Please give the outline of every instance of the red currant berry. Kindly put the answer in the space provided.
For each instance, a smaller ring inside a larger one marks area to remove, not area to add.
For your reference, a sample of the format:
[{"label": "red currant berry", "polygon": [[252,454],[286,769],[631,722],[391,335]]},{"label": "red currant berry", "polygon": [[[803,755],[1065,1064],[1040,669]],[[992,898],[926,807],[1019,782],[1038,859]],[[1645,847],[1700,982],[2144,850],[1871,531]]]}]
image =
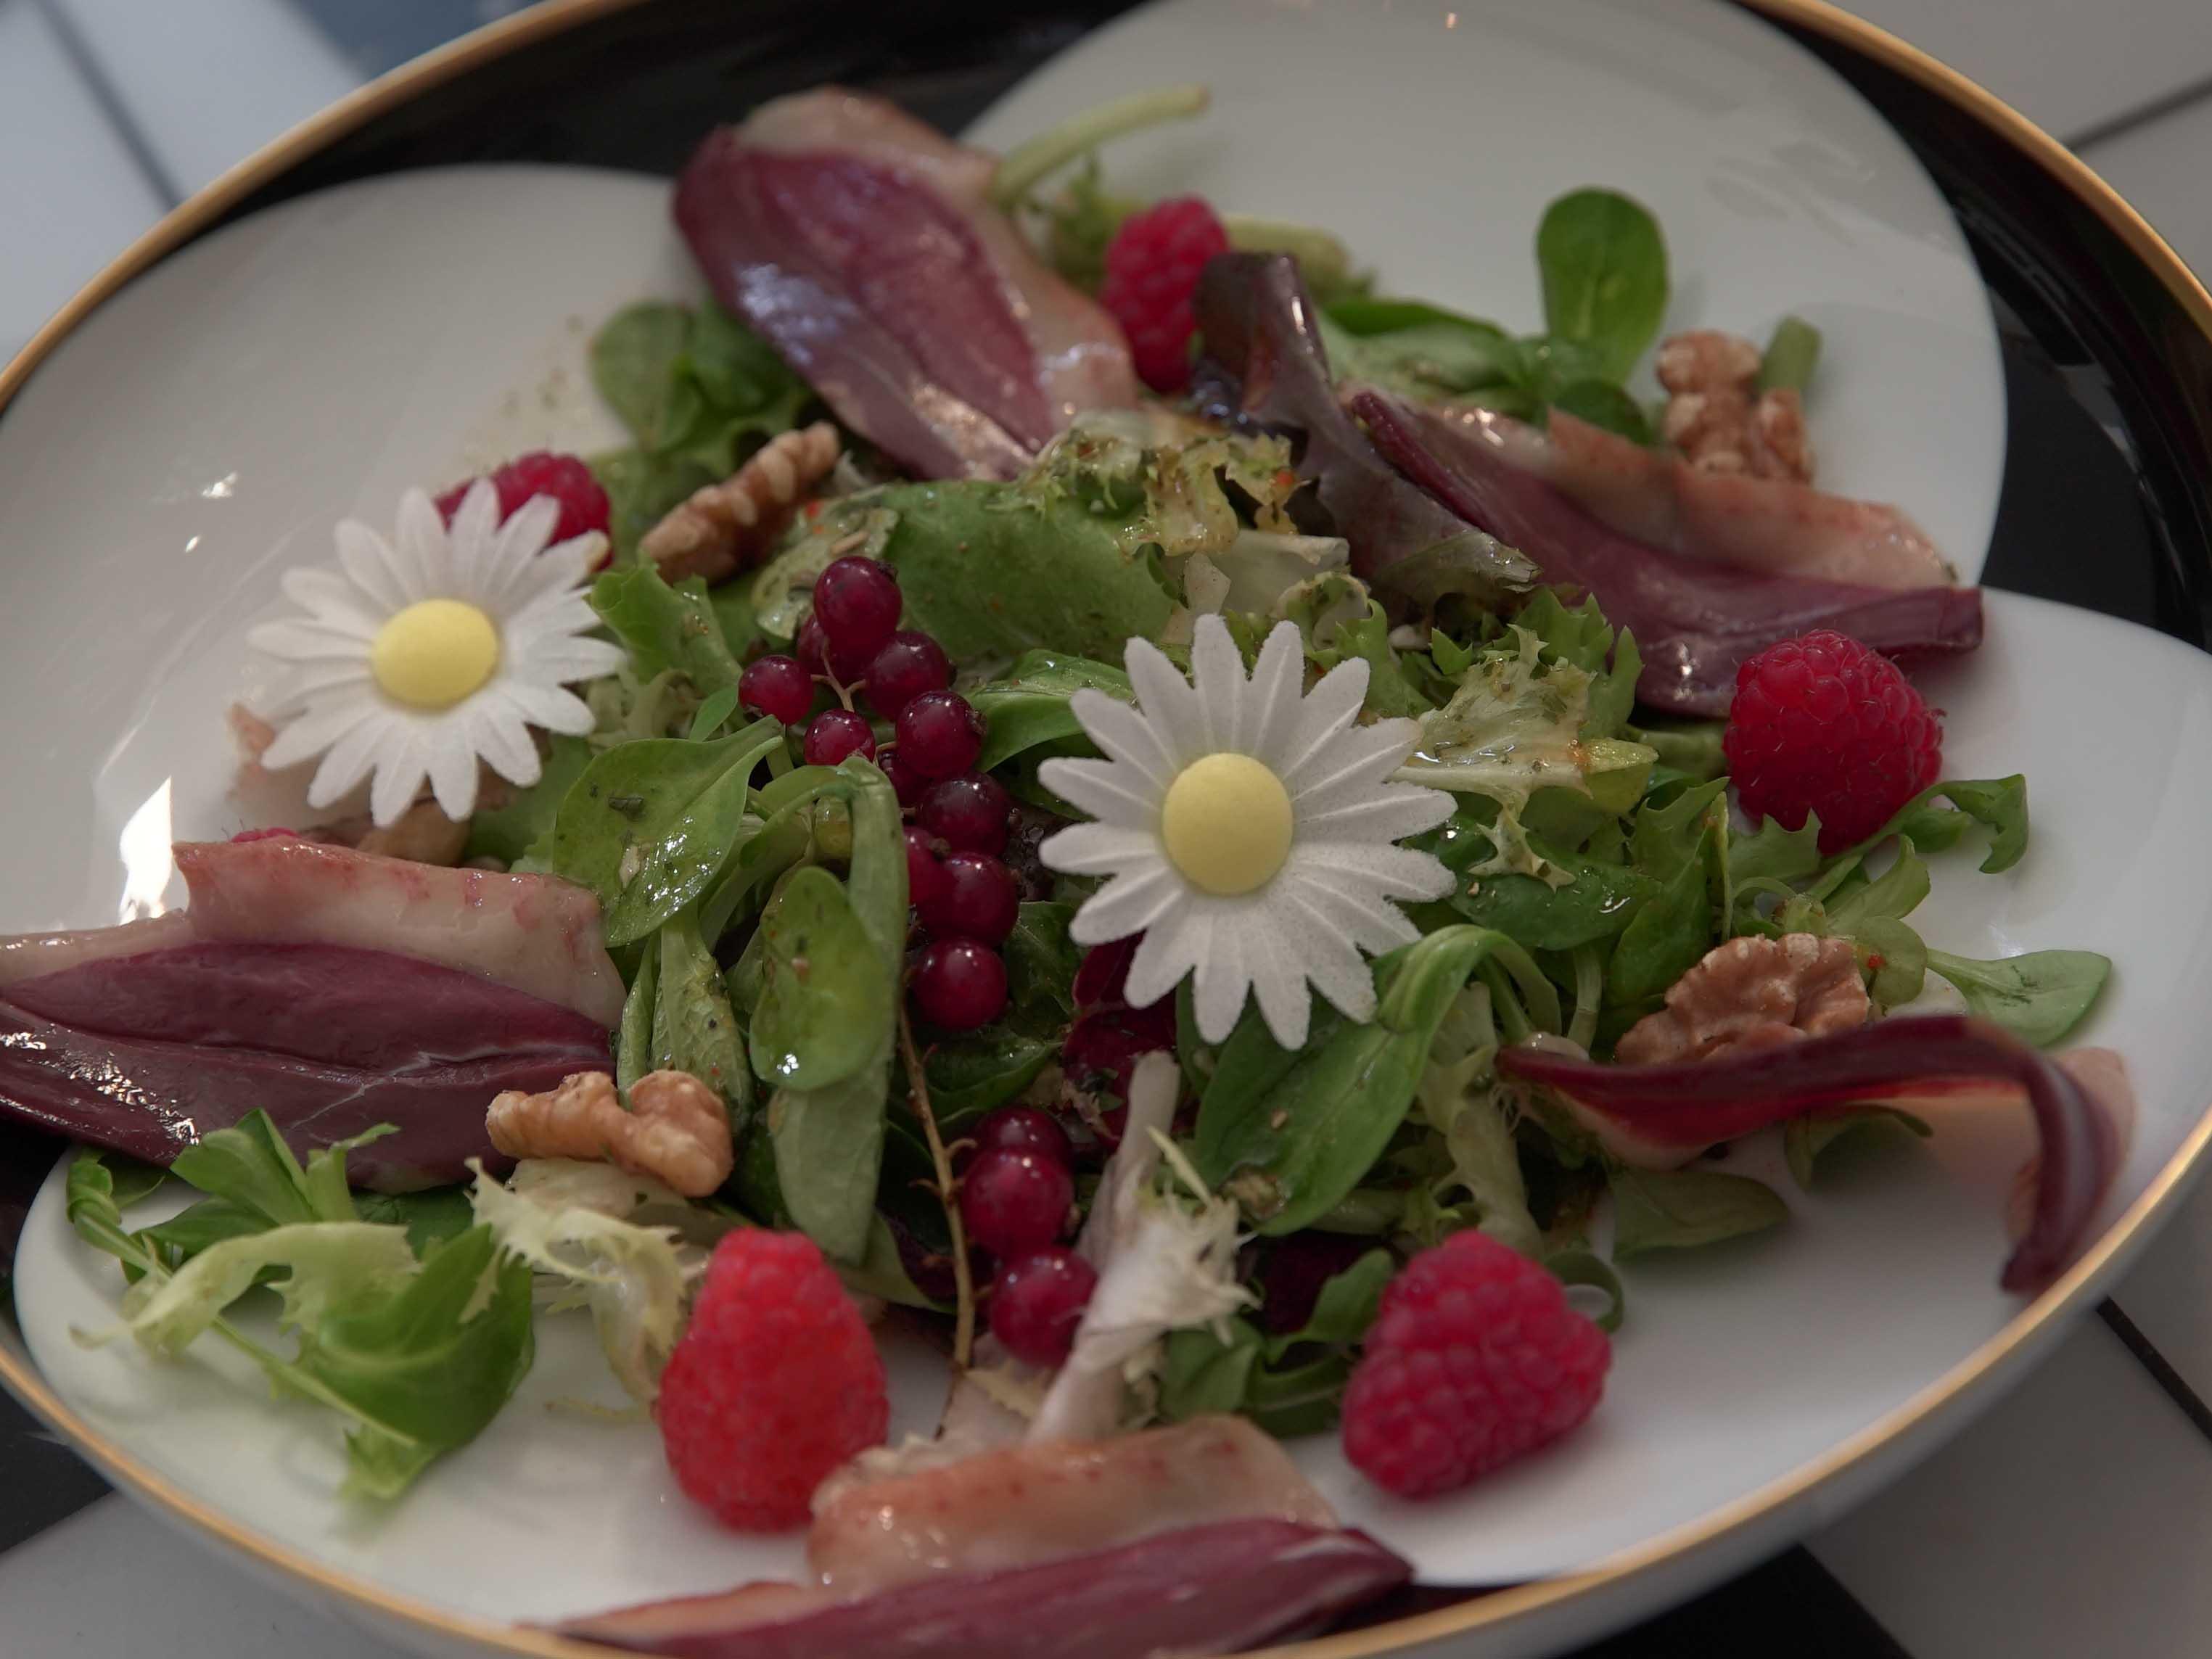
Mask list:
[{"label": "red currant berry", "polygon": [[1003,1266],[994,1279],[989,1306],[990,1328],[1013,1358],[1030,1365],[1054,1369],[1066,1360],[1082,1317],[1097,1285],[1097,1273],[1089,1262],[1069,1249],[1050,1248],[1032,1252]]},{"label": "red currant berry", "polygon": [[994,1150],[1024,1152],[1066,1165],[1072,1165],[1074,1153],[1066,1133],[1053,1118],[1032,1108],[1010,1105],[988,1114],[977,1126],[972,1136],[974,1156]]},{"label": "red currant berry", "polygon": [[924,951],[912,979],[913,999],[926,1020],[948,1030],[969,1030],[986,1024],[1005,1008],[1007,994],[1005,963],[994,951],[971,939],[950,939],[933,941]]},{"label": "red currant berry", "polygon": [[994,857],[971,851],[955,851],[944,855],[939,863],[947,884],[933,902],[921,907],[921,920],[932,936],[945,939],[966,938],[995,946],[1010,934],[1018,917],[1019,888],[1010,869]]},{"label": "red currant berry", "polygon": [[969,1237],[983,1249],[1006,1260],[1053,1244],[1066,1224],[1074,1198],[1073,1179],[1066,1166],[1028,1152],[996,1148],[976,1157],[959,1182],[959,1210]]},{"label": "red currant berry", "polygon": [[919,907],[940,902],[950,883],[939,859],[938,849],[928,832],[916,826],[908,826],[904,831],[910,904]]},{"label": "red currant berry", "polygon": [[804,721],[813,701],[815,689],[811,675],[802,663],[792,655],[775,654],[758,659],[743,669],[738,684],[741,704],[748,709],[789,726]]},{"label": "red currant berry", "polygon": [[986,731],[986,720],[965,699],[949,690],[925,692],[905,703],[896,717],[897,737],[909,767],[933,780],[954,777],[972,769],[980,754]]},{"label": "red currant berry", "polygon": [[872,760],[875,753],[875,740],[867,720],[849,709],[836,708],[821,713],[808,726],[803,744],[803,757],[808,765],[835,766],[854,754]]},{"label": "red currant berry", "polygon": [[894,744],[879,750],[876,763],[890,782],[902,808],[909,811],[917,807],[929,783],[907,766]]},{"label": "red currant berry", "polygon": [[890,719],[915,697],[930,691],[941,690],[951,684],[952,665],[940,646],[928,634],[907,629],[895,634],[872,659],[866,672],[867,694],[872,705],[882,714]]},{"label": "red currant berry", "polygon": [[860,683],[870,660],[866,654],[853,653],[832,642],[820,620],[811,612],[799,626],[794,641],[794,653],[812,675],[833,678],[839,684],[849,688]]},{"label": "red currant berry", "polygon": [[903,602],[896,580],[887,567],[875,560],[853,555],[833,561],[817,577],[813,589],[814,615],[819,619],[831,645],[833,657],[862,659],[862,667],[890,641],[900,617]]},{"label": "red currant berry", "polygon": [[793,641],[793,654],[811,676],[821,677],[828,674],[828,646],[827,636],[818,619],[810,612],[799,626]]},{"label": "red currant berry", "polygon": [[1012,801],[1007,791],[988,774],[972,774],[934,782],[923,795],[918,812],[921,823],[953,848],[998,856],[1006,847]]}]

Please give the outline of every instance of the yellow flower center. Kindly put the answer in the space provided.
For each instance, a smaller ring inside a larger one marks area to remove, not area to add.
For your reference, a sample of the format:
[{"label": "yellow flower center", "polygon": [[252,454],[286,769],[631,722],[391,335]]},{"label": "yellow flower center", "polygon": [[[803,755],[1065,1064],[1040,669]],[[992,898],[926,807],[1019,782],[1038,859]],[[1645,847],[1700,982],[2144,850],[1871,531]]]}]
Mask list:
[{"label": "yellow flower center", "polygon": [[500,638],[491,618],[473,605],[449,599],[433,599],[415,603],[391,617],[378,631],[370,648],[370,668],[379,687],[395,700],[419,708],[441,709],[459,703],[489,680],[500,660]]},{"label": "yellow flower center", "polygon": [[1170,784],[1163,805],[1162,835],[1168,857],[1185,878],[1206,892],[1224,896],[1246,893],[1267,883],[1282,866],[1291,847],[1293,815],[1290,797],[1279,779],[1264,764],[1243,754],[1222,752],[1203,757],[1183,769]]}]

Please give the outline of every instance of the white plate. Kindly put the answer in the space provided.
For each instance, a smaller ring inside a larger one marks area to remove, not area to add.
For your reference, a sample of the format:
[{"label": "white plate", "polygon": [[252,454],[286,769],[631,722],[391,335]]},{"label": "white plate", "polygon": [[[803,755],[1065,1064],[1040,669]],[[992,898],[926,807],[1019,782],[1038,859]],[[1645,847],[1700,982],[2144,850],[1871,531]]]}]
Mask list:
[{"label": "white plate", "polygon": [[[538,167],[410,172],[292,202],[201,242],[123,291],[46,362],[0,427],[0,532],[21,568],[0,635],[0,690],[22,714],[0,730],[0,830],[13,855],[0,884],[0,917],[9,927],[106,922],[158,899],[169,840],[237,828],[221,712],[239,683],[243,631],[288,563],[325,558],[337,516],[387,519],[400,490],[540,443],[586,448],[615,436],[580,379],[591,325],[629,299],[695,292],[655,179]],[[2001,386],[1983,298],[1942,209],[1899,143],[1825,70],[1747,17],[1693,4],[1465,11],[1453,31],[1425,9],[1364,9],[1355,52],[1339,11],[1231,4],[1146,13],[1091,42],[990,118],[1000,138],[1098,95],[1199,67],[1223,89],[1223,114],[1186,150],[1192,183],[1237,206],[1335,224],[1382,264],[1392,286],[1533,325],[1529,230],[1545,198],[1591,179],[1626,185],[1660,213],[1675,260],[1679,321],[1760,326],[1787,308],[1820,321],[1832,343],[1817,426],[1838,486],[1904,501],[1971,567],[1987,536],[2002,447]],[[1501,1654],[1596,1629],[1751,1558],[1895,1469],[1989,1398],[2057,1323],[1987,1368],[1977,1351],[2024,1312],[1996,1290],[2002,1194],[2028,1143],[2025,1117],[1947,1118],[1932,1149],[1875,1158],[1795,1208],[1792,1225],[1763,1240],[1635,1267],[1606,1406],[1583,1435],[1457,1498],[1417,1508],[1379,1503],[1321,1439],[1299,1451],[1330,1496],[1439,1582],[1494,1582],[1570,1571],[1694,1534],[1700,1546],[1540,1626],[1487,1629],[1478,1650]],[[110,1322],[115,1275],[68,1234],[56,1176],[28,1222],[16,1265],[17,1309],[37,1363],[109,1460],[130,1459],[252,1535],[436,1614],[534,1620],[793,1570],[798,1549],[718,1534],[674,1493],[646,1428],[611,1428],[544,1410],[550,1400],[608,1395],[582,1334],[552,1322],[518,1405],[381,1519],[338,1506],[330,1426],[186,1366],[157,1371],[126,1347],[84,1350],[68,1334]],[[2212,777],[2176,762],[2212,743],[2212,662],[2144,630],[2037,602],[1992,594],[1990,646],[1930,684],[1951,712],[1951,771],[2032,774],[2038,840],[2018,872],[1987,879],[1951,854],[1923,920],[1936,943],[1972,956],[2057,945],[2104,949],[2123,965],[2090,1036],[2127,1050],[2143,1088],[2144,1121],[2112,1210],[2142,1192],[2196,1122],[2212,1040],[2191,1000],[2212,964],[2212,875],[2197,853]],[[1899,1408],[1942,1397],[1945,1407],[1817,1484],[1805,1477]],[[1436,222],[1414,209],[1480,180],[1483,218]],[[1881,431],[1887,419],[1957,465],[1923,478]],[[898,1401],[908,1424],[927,1418],[935,1378],[902,1364]],[[1867,364],[1921,376],[1911,398],[1875,398]],[[2062,686],[2059,662],[2126,663],[2128,672]],[[1753,1523],[1704,1539],[1723,1512]]]}]

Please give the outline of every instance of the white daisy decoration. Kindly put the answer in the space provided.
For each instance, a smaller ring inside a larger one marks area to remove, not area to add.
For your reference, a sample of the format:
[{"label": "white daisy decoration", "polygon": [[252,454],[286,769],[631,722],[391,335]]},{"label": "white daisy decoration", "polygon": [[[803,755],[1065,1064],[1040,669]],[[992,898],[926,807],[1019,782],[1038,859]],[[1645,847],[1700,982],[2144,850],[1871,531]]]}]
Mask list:
[{"label": "white daisy decoration", "polygon": [[1304,655],[1297,627],[1281,623],[1268,635],[1248,681],[1239,650],[1220,617],[1198,617],[1192,653],[1194,684],[1149,641],[1131,639],[1124,653],[1135,705],[1090,689],[1075,693],[1071,709],[1107,759],[1048,759],[1041,781],[1097,820],[1057,832],[1039,848],[1045,864],[1064,872],[1112,878],[1079,908],[1070,930],[1075,942],[1091,946],[1142,933],[1126,981],[1129,1003],[1147,1006],[1194,973],[1196,1024],[1208,1043],[1227,1039],[1251,989],[1272,1036],[1286,1049],[1302,1047],[1309,1033],[1309,983],[1350,1019],[1371,1019],[1376,1005],[1371,970],[1362,957],[1413,942],[1419,935],[1395,901],[1438,899],[1451,889],[1449,872],[1432,855],[1393,843],[1443,823],[1454,808],[1447,793],[1389,780],[1413,749],[1420,728],[1410,719],[1358,724],[1370,674],[1364,660],[1345,661],[1304,692]]},{"label": "white daisy decoration", "polygon": [[281,579],[283,594],[307,614],[258,625],[248,635],[252,646],[287,665],[265,711],[279,732],[260,759],[273,769],[324,757],[307,791],[311,807],[328,807],[372,775],[371,812],[378,826],[392,824],[416,801],[426,776],[441,811],[458,821],[475,810],[481,760],[519,787],[538,780],[541,759],[529,728],[582,735],[594,725],[587,705],[563,685],[610,673],[626,659],[618,646],[582,636],[599,624],[581,586],[605,545],[596,531],[548,547],[560,508],[550,496],[536,496],[501,523],[496,488],[482,479],[470,488],[448,527],[426,492],[410,489],[401,500],[392,540],[355,520],[336,526],[338,568],[292,568]]}]

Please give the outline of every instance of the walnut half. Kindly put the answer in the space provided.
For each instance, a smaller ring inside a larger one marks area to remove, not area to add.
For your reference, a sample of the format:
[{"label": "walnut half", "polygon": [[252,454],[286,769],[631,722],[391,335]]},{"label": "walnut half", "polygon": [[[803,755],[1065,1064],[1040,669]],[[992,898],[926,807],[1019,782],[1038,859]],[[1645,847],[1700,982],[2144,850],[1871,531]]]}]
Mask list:
[{"label": "walnut half", "polygon": [[716,1091],[686,1072],[661,1069],[641,1078],[631,1086],[627,1110],[610,1074],[599,1072],[571,1074],[554,1090],[535,1094],[509,1090],[495,1097],[487,1112],[486,1130],[495,1149],[515,1158],[558,1158],[607,1162],[633,1175],[654,1176],[685,1197],[704,1197],[720,1188],[734,1169],[733,1146],[726,1113]]},{"label": "walnut half", "polygon": [[766,552],[790,522],[800,502],[835,467],[842,447],[836,428],[827,422],[818,422],[806,428],[781,434],[757,451],[729,479],[703,487],[674,508],[641,539],[640,550],[671,583],[697,574],[711,585],[725,580]]},{"label": "walnut half", "polygon": [[1669,395],[1662,422],[1662,435],[1698,470],[1810,483],[1815,459],[1807,434],[1801,394],[1788,388],[1759,392],[1756,383],[1762,358],[1752,342],[1719,331],[1692,331],[1670,337],[1661,344],[1654,362],[1657,378]]},{"label": "walnut half", "polygon": [[1850,941],[1795,933],[1775,939],[1747,936],[1729,940],[1708,953],[1665,994],[1666,1007],[1639,1020],[1615,1045],[1615,1060],[1631,1065],[1701,1060],[1851,1029],[1866,1022],[1871,1005]]}]

